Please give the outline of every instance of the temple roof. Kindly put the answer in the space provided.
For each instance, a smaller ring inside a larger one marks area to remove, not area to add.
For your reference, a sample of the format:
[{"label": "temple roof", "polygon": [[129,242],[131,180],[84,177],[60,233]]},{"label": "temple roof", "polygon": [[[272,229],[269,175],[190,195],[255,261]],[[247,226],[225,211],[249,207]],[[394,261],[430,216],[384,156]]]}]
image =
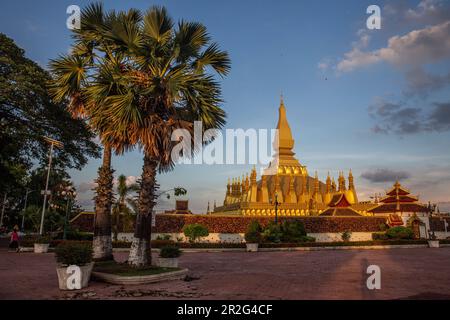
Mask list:
[{"label": "temple roof", "polygon": [[400,181],[396,181],[392,188],[388,191],[387,190],[386,194],[391,196],[402,195],[409,195],[410,193],[410,191],[402,186],[399,182]]},{"label": "temple roof", "polygon": [[408,195],[404,195],[394,196],[389,195],[384,197],[379,200],[382,203],[394,203],[398,202],[403,203],[410,203],[417,202],[418,200],[418,198],[413,196]]},{"label": "temple roof", "polygon": [[343,207],[330,207],[321,213],[320,216],[362,216],[359,213],[350,207],[347,208]]},{"label": "temple roof", "polygon": [[333,207],[331,208],[338,207],[350,207],[351,205],[350,201],[348,200],[346,195],[344,194],[346,193],[339,193],[334,195],[329,204],[329,207]]},{"label": "temple roof", "polygon": [[351,208],[351,204],[344,193],[339,193],[334,195],[329,204],[329,207],[319,215],[322,216],[359,216],[362,214],[359,214],[355,209]]},{"label": "temple roof", "polygon": [[409,190],[405,188],[397,181],[392,188],[386,193],[387,195],[380,200],[381,203],[376,207],[367,211],[374,213],[406,212],[429,212],[429,209],[425,206],[419,203],[418,202],[418,197],[411,196]]},{"label": "temple roof", "polygon": [[368,210],[368,212],[377,213],[382,213],[403,212],[429,212],[429,208],[425,206],[417,203],[400,203],[398,207],[396,203],[391,203],[389,204],[382,204],[374,208]]}]

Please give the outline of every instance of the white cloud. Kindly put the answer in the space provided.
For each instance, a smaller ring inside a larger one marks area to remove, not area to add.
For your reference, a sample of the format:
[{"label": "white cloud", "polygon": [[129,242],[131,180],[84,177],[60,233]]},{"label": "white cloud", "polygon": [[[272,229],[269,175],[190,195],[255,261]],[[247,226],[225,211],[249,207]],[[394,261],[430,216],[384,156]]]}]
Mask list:
[{"label": "white cloud", "polygon": [[[337,70],[341,72],[347,72],[382,61],[385,61],[397,66],[403,66],[407,65],[416,67],[428,63],[436,62],[450,58],[450,20],[441,24],[434,26],[412,31],[403,36],[394,36],[389,39],[387,47],[381,48],[374,51],[362,51],[360,46],[354,44],[352,50],[345,54],[345,58],[337,64]],[[357,44],[363,44],[368,42],[367,37],[363,34]]]},{"label": "white cloud", "polygon": [[77,192],[80,193],[86,193],[92,191],[95,187],[96,189],[97,184],[92,180],[93,181],[85,182],[80,183],[77,189]]},{"label": "white cloud", "polygon": [[448,1],[442,0],[422,0],[415,9],[408,9],[405,13],[405,18],[411,21],[427,23],[438,23],[450,19],[450,10]]}]

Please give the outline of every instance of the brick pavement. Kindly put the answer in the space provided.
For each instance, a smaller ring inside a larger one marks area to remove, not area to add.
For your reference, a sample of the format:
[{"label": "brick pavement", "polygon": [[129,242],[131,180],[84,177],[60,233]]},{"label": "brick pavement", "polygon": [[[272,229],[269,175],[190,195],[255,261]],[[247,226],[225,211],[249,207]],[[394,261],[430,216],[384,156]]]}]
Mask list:
[{"label": "brick pavement", "polygon": [[[139,286],[120,286],[91,281],[89,288],[74,292],[62,292],[57,287],[54,254],[10,253],[0,248],[0,299],[175,299],[179,298],[190,299],[400,299],[409,297],[450,299],[450,248],[430,249],[425,247],[415,249],[310,251],[286,252],[260,252],[256,253],[234,252],[208,253],[184,253],[180,259],[180,266],[190,268],[190,281],[175,281]],[[369,291],[366,287],[366,266],[373,264],[381,266],[381,290]],[[123,262],[126,258],[128,253],[115,253],[116,259]]]}]

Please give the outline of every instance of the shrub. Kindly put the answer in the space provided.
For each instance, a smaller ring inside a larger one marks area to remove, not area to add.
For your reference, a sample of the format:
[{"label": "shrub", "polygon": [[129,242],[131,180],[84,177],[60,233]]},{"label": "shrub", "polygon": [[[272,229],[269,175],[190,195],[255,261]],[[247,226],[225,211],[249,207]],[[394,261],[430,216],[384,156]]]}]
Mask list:
[{"label": "shrub", "polygon": [[151,247],[160,248],[164,247],[165,246],[174,246],[175,244],[175,242],[171,240],[152,240],[151,243]]},{"label": "shrub", "polygon": [[[93,234],[88,232],[83,232],[76,230],[71,230],[66,232],[66,239],[69,240],[89,241],[92,241],[93,239]],[[63,234],[62,232],[59,236],[58,234],[58,239],[62,239],[63,238]]]},{"label": "shrub", "polygon": [[349,231],[348,230],[344,231],[341,235],[341,239],[345,242],[346,242],[350,241],[352,233]]},{"label": "shrub", "polygon": [[52,241],[53,240],[52,237],[48,236],[41,236],[37,238],[34,241],[34,243],[41,244],[50,244]]},{"label": "shrub", "polygon": [[309,236],[303,236],[301,237],[299,242],[314,242],[317,240],[313,237]]},{"label": "shrub", "polygon": [[386,231],[389,227],[386,223],[381,223],[379,226],[379,230],[382,231]]},{"label": "shrub", "polygon": [[76,265],[80,266],[92,262],[92,246],[88,244],[78,242],[66,241],[59,244],[55,249],[56,258],[57,262],[63,265]]},{"label": "shrub", "polygon": [[171,236],[166,234],[161,234],[163,235],[158,235],[156,239],[157,240],[161,240],[166,241],[171,240]]},{"label": "shrub", "polygon": [[297,220],[286,220],[282,225],[281,231],[282,231],[281,241],[284,242],[301,242],[303,237],[307,236],[303,223]]},{"label": "shrub", "polygon": [[162,258],[178,258],[181,254],[181,250],[176,246],[164,246],[166,247],[162,247],[160,250],[159,256]]},{"label": "shrub", "polygon": [[249,224],[249,225],[245,234],[245,241],[248,243],[260,243],[261,241],[261,231],[262,229],[258,221],[254,220]]},{"label": "shrub", "polygon": [[278,224],[273,223],[275,222],[270,222],[266,227],[262,233],[262,237],[264,241],[272,242],[276,242],[276,243],[280,242],[283,235],[281,226]]},{"label": "shrub", "polygon": [[396,226],[398,227],[393,227],[387,230],[386,232],[386,236],[390,239],[413,239],[414,237],[414,233],[412,229],[406,227],[400,226]]},{"label": "shrub", "polygon": [[189,239],[189,242],[194,242],[198,239],[202,237],[205,237],[209,235],[208,229],[204,226],[200,224],[188,224],[183,228],[183,232],[185,236]]},{"label": "shrub", "polygon": [[377,233],[372,233],[372,239],[375,240],[387,240],[389,239],[385,232],[375,232]]}]

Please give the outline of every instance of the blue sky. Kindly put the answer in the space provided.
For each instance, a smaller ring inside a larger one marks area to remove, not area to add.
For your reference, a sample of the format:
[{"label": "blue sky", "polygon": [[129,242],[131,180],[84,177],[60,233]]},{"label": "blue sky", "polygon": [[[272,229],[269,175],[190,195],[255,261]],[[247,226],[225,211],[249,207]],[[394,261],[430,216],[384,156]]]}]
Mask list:
[{"label": "blue sky", "polygon": [[[223,86],[224,108],[228,114],[227,128],[275,128],[280,92],[283,92],[288,117],[296,142],[295,150],[300,161],[307,166],[311,175],[316,169],[322,179],[329,171],[336,176],[339,171],[352,169],[360,199],[366,199],[375,192],[383,192],[390,187],[396,177],[401,177],[406,186],[423,201],[450,202],[450,7],[448,1],[431,0],[415,1],[237,1],[175,0],[171,1],[104,1],[105,7],[118,10],[132,8],[145,9],[155,4],[165,5],[174,19],[194,20],[204,23],[221,48],[228,51],[232,60],[232,70],[229,76],[221,81]],[[71,44],[70,33],[66,26],[66,7],[72,3],[84,7],[89,1],[17,1],[2,2],[0,14],[0,31],[12,38],[26,51],[26,55],[45,67],[50,59],[67,52]],[[180,165],[174,171],[157,177],[163,190],[179,185],[187,187],[191,210],[204,213],[208,201],[222,203],[227,178],[239,176],[250,169],[251,165]],[[91,185],[101,161],[93,159],[82,171],[72,171],[71,175],[80,192],[79,201],[87,208],[91,207],[92,194],[85,189]],[[135,151],[112,160],[116,174],[130,175],[130,181],[141,174],[142,154]],[[372,4],[380,5],[382,21],[381,30],[367,30],[366,25],[366,8]],[[161,209],[173,206],[172,202],[160,204]]]}]

